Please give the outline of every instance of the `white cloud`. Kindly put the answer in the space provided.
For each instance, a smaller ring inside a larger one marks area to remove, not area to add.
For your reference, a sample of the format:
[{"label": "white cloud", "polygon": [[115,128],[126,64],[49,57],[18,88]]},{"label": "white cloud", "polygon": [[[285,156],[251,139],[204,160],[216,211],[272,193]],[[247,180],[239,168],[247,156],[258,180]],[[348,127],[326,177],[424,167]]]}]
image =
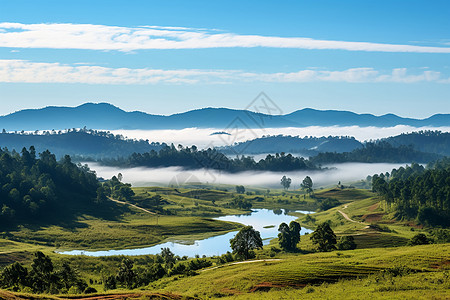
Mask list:
[{"label": "white cloud", "polygon": [[388,73],[379,71],[372,68],[353,68],[341,71],[314,70],[310,69],[289,73],[262,73],[246,72],[238,70],[210,70],[188,69],[168,70],[144,68],[140,69],[122,68],[110,68],[82,63],[71,65],[56,63],[49,63],[33,62],[22,60],[0,60],[0,82],[35,83],[74,83],[97,84],[146,84],[169,83],[173,84],[218,83],[230,83],[238,81],[253,82],[301,83],[306,82],[345,82],[352,83],[391,82],[404,83],[427,82],[450,83],[449,79],[441,77],[441,72],[426,70],[416,74],[408,74],[407,69],[394,69]]},{"label": "white cloud", "polygon": [[410,45],[390,44],[325,40],[319,40],[302,37],[284,37],[253,35],[243,35],[231,33],[226,33],[215,30],[196,29],[181,27],[160,27],[156,26],[124,27],[87,24],[33,24],[11,23],[0,23],[0,47],[25,48],[83,49],[100,50],[111,50],[128,51],[150,49],[198,49],[203,48],[260,47],[308,49],[329,49],[357,51],[396,52],[432,53],[450,53],[450,47],[433,47]]}]

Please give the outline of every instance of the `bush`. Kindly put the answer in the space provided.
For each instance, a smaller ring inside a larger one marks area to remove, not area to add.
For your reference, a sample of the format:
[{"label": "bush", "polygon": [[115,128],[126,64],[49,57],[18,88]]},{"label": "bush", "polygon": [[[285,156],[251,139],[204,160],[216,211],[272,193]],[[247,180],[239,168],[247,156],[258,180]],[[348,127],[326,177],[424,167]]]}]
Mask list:
[{"label": "bush", "polygon": [[418,233],[420,234],[417,234],[409,240],[408,245],[412,246],[419,245],[425,245],[430,243],[430,242],[426,235],[422,233]]},{"label": "bush", "polygon": [[91,294],[99,292],[94,288],[92,287],[87,287],[84,291],[84,294]]}]

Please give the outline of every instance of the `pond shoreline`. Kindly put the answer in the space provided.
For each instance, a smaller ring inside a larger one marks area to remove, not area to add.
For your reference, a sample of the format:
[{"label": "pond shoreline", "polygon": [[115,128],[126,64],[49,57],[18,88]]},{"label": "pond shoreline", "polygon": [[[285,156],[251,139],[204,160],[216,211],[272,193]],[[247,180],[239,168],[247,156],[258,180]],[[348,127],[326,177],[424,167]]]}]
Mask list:
[{"label": "pond shoreline", "polygon": [[[183,235],[169,238],[154,245],[133,247],[128,248],[104,250],[80,250],[76,249],[68,250],[59,249],[53,252],[60,254],[67,255],[109,256],[120,255],[142,255],[155,254],[159,253],[161,248],[167,247],[174,251],[175,255],[185,256],[205,255],[208,256],[220,255],[229,251],[229,240],[239,231],[235,230],[230,230],[218,232],[212,236],[210,232],[192,235]],[[230,215],[212,218],[214,220],[243,225],[250,225],[254,226],[256,230],[260,231],[265,245],[277,236],[278,225],[284,222],[289,222],[299,218],[291,213],[315,213],[310,211],[288,211],[282,210],[280,215],[279,210],[253,209],[250,213],[246,213],[234,215]],[[303,234],[312,231],[306,228],[302,228]],[[260,224],[265,221],[267,224]],[[263,214],[265,216],[258,216]]]}]

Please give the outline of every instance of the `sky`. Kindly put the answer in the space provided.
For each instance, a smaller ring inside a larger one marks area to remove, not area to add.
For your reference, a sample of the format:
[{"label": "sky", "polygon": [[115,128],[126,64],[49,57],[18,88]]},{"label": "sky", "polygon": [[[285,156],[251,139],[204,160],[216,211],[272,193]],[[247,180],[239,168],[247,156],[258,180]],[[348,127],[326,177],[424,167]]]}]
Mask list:
[{"label": "sky", "polygon": [[281,114],[305,108],[348,110],[379,115],[391,113],[406,117],[425,118],[437,113],[450,113],[450,1],[411,0],[273,1],[113,1],[52,1],[16,0],[0,2],[0,116],[22,109],[50,106],[76,106],[86,102],[108,102],[128,111],[138,110],[154,114],[171,114],[204,107],[246,108],[260,92],[265,92],[279,108]]}]

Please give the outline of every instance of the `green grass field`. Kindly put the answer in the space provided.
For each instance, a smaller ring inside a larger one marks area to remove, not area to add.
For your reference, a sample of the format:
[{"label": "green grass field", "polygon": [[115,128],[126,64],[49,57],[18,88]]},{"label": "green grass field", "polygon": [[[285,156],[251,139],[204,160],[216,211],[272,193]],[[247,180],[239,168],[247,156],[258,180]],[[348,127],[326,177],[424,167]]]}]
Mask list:
[{"label": "green grass field", "polygon": [[[268,194],[263,190],[256,190],[242,196],[252,202],[254,208],[288,209],[299,218],[302,227],[313,229],[321,222],[328,221],[338,237],[352,234],[357,245],[357,250],[315,253],[315,248],[307,235],[301,237],[299,253],[287,253],[280,251],[276,238],[262,250],[256,251],[256,259],[261,261],[221,265],[212,257],[213,266],[197,272],[196,276],[177,275],[163,278],[137,290],[131,291],[120,289],[97,296],[118,299],[125,293],[132,299],[186,299],[190,298],[259,299],[358,299],[369,297],[384,299],[445,299],[449,297],[450,281],[450,244],[439,244],[419,246],[404,246],[413,235],[428,231],[410,221],[398,221],[390,214],[383,211],[383,204],[376,195],[367,190],[330,188],[316,191],[314,197],[310,197],[299,191],[273,190]],[[121,212],[113,217],[95,217],[89,214],[81,215],[69,225],[25,226],[4,233],[0,243],[0,267],[18,261],[27,266],[31,265],[32,253],[38,250],[50,255],[56,266],[69,261],[99,292],[104,290],[101,281],[102,275],[115,273],[123,257],[105,257],[69,256],[52,253],[56,249],[88,249],[92,250],[134,248],[153,245],[164,241],[178,239],[200,239],[238,229],[241,225],[213,220],[214,216],[245,213],[227,205],[236,194],[230,187],[203,186],[197,189],[160,187],[135,188],[134,204],[146,208],[147,199],[157,195],[162,197],[161,209],[171,214],[160,215],[149,214],[127,205],[115,204],[115,211]],[[319,200],[328,198],[337,199],[341,204],[336,207],[309,215],[293,212],[293,210],[316,210],[319,206]],[[0,294],[4,299],[30,299],[30,294]],[[137,266],[145,266],[149,256],[132,257]],[[68,295],[49,295],[47,299],[62,299]],[[346,219],[341,212],[347,215],[350,220]],[[404,270],[399,274],[393,274],[399,270]]]}]

